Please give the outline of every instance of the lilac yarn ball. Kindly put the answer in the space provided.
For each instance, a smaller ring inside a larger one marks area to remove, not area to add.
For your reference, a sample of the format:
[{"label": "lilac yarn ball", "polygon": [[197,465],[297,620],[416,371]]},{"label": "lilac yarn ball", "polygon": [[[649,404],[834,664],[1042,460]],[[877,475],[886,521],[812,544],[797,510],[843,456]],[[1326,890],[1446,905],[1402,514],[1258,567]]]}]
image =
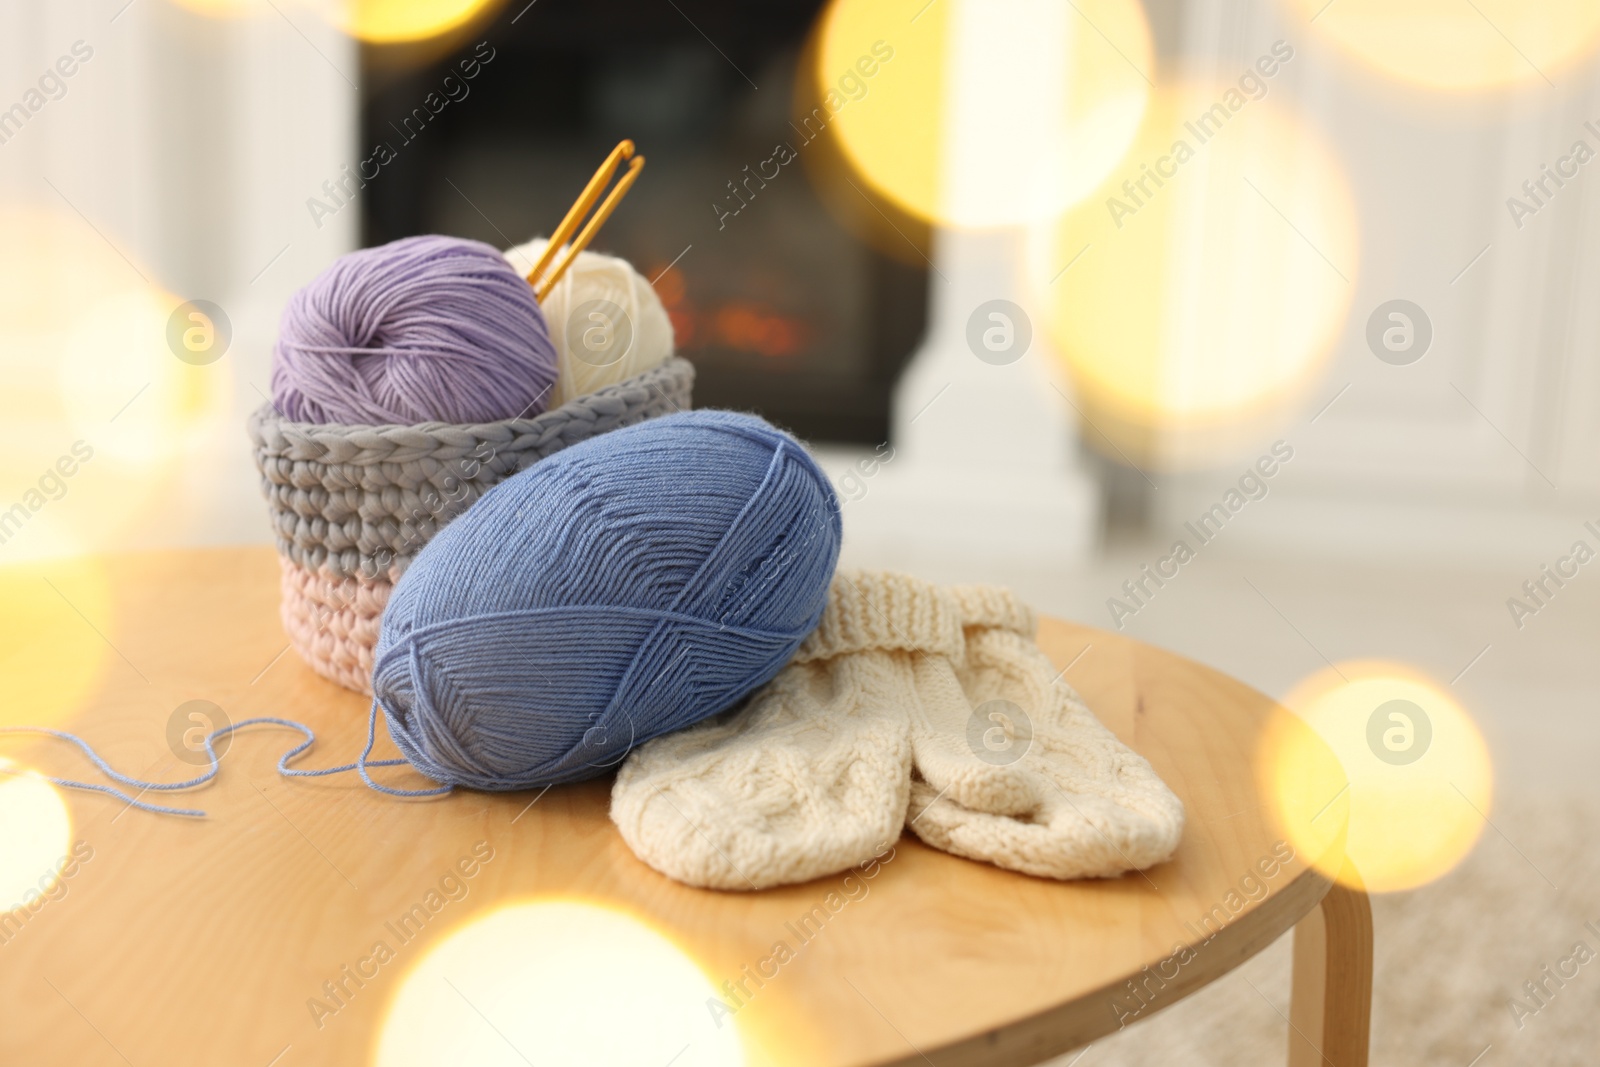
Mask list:
[{"label": "lilac yarn ball", "polygon": [[482,242],[427,234],[345,254],[289,299],[281,320],[271,379],[274,407],[285,418],[301,422],[355,424],[479,423],[537,415],[544,410],[557,375],[557,354],[533,290],[498,250]]}]

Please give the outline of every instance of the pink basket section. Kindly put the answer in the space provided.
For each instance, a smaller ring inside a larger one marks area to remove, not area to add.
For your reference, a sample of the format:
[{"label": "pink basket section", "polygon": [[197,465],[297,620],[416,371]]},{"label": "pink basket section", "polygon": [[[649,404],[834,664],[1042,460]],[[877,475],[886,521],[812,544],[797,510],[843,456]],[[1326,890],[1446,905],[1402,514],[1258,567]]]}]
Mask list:
[{"label": "pink basket section", "polygon": [[349,689],[369,695],[374,648],[376,644],[383,612],[398,576],[389,572],[374,579],[359,577],[340,577],[323,568],[311,569],[280,555],[281,619],[295,651],[319,675]]}]

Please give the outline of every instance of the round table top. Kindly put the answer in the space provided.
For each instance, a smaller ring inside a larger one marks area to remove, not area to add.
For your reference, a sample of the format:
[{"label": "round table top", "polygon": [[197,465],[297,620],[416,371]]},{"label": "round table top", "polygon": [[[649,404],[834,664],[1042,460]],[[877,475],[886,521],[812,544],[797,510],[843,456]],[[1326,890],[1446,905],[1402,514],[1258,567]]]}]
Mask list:
[{"label": "round table top", "polygon": [[[207,809],[205,820],[148,814],[107,796],[63,790],[79,862],[21,923],[0,924],[0,1062],[85,1064],[349,1064],[430,1062],[429,1039],[472,1050],[449,1063],[568,1063],[553,1043],[566,1017],[590,1045],[571,1062],[604,1063],[600,1050],[628,1044],[627,1062],[650,1064],[1030,1064],[1085,1044],[1202,986],[1268,945],[1320,902],[1330,883],[1275,830],[1254,765],[1262,731],[1289,714],[1266,697],[1206,667],[1114,634],[1046,618],[1038,639],[1103,722],[1149,761],[1187,805],[1187,828],[1173,861],[1115,879],[1057,883],[949,856],[904,835],[871,869],[758,893],[713,892],[677,884],[635,860],[608,820],[609,780],[514,794],[457,793],[413,802],[369,792],[354,775],[286,781],[273,768],[296,734],[260,727],[235,734],[218,778],[204,789],[152,798]],[[277,615],[277,566],[271,550],[253,548],[141,554],[11,569],[7,582],[48,582],[53,592],[23,598],[41,633],[85,626],[83,674],[60,685],[79,695],[45,724],[79,731],[122,771],[168,781],[195,773],[167,740],[174,711],[189,700],[211,700],[233,721],[264,714],[303,720],[319,737],[304,766],[349,761],[365,739],[368,701],[318,678],[288,649]],[[99,780],[78,754],[62,742],[7,738],[5,756],[46,773]],[[11,706],[4,722],[41,724],[27,706]],[[409,768],[394,768],[387,781],[422,786]]]}]

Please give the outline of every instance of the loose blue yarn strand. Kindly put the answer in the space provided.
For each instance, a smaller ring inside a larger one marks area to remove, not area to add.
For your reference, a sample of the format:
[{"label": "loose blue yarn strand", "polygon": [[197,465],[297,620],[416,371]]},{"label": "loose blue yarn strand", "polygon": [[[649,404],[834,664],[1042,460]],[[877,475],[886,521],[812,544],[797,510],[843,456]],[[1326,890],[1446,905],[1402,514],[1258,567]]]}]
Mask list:
[{"label": "loose blue yarn strand", "polygon": [[[367,758],[370,754],[375,743],[376,720],[379,706],[375,699],[371,704],[368,735],[365,747],[354,765],[363,781],[369,788],[392,796],[407,797],[436,796],[451,792],[453,787],[447,783],[433,789],[413,790],[405,790],[383,785],[374,781],[367,772],[368,766],[389,766],[409,763],[403,759],[371,761]],[[351,767],[347,766],[338,770],[347,770]]]},{"label": "loose blue yarn strand", "polygon": [[[277,764],[277,771],[284,777],[319,777],[356,770],[367,787],[394,796],[434,796],[450,792],[450,785],[424,790],[402,790],[382,785],[371,778],[366,768],[409,765],[405,759],[369,760],[374,745],[378,704],[374,701],[371,708],[367,739],[363,751],[355,762],[329,768],[299,769],[288,766],[289,762],[315,744],[315,734],[308,726],[297,721],[267,716],[253,718],[219,727],[205,737],[205,749],[209,762],[208,770],[190,779],[174,782],[152,782],[122,774],[101,757],[87,741],[75,734],[51,728],[18,726],[0,727],[0,733],[43,734],[73,743],[107,777],[125,786],[137,788],[140,792],[179,791],[205,785],[219,774],[220,758],[214,750],[215,739],[246,727],[256,725],[274,725],[292,728],[302,733],[306,739],[284,754]],[[200,818],[208,814],[200,809],[171,807],[143,801],[109,785],[41,774],[41,777],[58,786],[109,795],[147,812]],[[6,774],[21,775],[25,772],[0,768]]]}]

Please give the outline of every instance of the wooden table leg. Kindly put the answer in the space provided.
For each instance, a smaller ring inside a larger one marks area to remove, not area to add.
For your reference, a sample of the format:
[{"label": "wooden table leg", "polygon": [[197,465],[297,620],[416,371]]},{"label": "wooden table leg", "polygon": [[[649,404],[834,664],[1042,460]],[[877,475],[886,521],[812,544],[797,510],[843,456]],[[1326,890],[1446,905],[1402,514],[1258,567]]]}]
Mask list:
[{"label": "wooden table leg", "polygon": [[1319,906],[1296,925],[1294,935],[1293,970],[1288,1067],[1367,1067],[1372,986],[1373,936],[1370,903],[1353,869],[1348,864]]}]

